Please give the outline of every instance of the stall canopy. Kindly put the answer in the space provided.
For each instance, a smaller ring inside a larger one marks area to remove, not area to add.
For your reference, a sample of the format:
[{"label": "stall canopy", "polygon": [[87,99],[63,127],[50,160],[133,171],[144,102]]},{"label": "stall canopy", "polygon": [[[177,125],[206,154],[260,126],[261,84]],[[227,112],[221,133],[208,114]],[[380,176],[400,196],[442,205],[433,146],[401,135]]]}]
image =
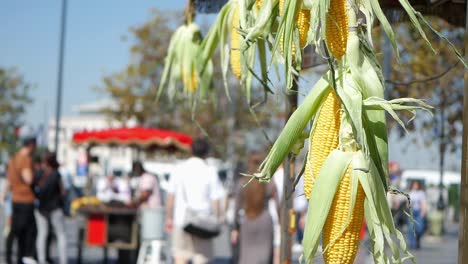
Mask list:
[{"label": "stall canopy", "polygon": [[113,128],[100,130],[82,131],[74,133],[73,138],[73,143],[80,145],[108,145],[131,146],[142,148],[175,148],[183,151],[187,151],[190,149],[192,142],[192,137],[188,135],[174,131],[153,128],[137,127],[133,127],[131,128]]}]

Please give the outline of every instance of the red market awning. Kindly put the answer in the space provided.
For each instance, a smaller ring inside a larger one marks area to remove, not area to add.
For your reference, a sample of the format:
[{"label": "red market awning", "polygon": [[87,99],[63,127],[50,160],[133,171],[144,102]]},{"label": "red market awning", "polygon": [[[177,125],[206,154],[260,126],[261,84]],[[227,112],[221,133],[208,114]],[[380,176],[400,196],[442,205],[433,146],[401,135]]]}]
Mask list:
[{"label": "red market awning", "polygon": [[100,130],[82,131],[74,133],[73,138],[73,143],[80,145],[86,144],[93,145],[106,145],[135,146],[145,148],[172,148],[174,147],[180,150],[189,151],[192,143],[192,137],[188,135],[174,131],[160,129],[140,127],[134,127],[132,128],[113,128]]}]

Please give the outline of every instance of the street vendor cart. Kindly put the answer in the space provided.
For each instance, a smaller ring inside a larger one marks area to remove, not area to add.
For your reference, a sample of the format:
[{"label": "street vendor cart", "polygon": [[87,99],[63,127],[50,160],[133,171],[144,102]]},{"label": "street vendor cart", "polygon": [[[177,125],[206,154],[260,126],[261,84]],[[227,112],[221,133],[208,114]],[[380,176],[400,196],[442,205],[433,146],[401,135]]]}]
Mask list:
[{"label": "street vendor cart", "polygon": [[[78,249],[78,263],[81,263],[84,246],[95,246],[104,248],[104,261],[107,262],[107,249],[110,248],[119,250],[119,263],[135,263],[136,259],[136,253],[141,244],[139,260],[154,259],[160,257],[164,240],[163,224],[164,214],[163,208],[151,210],[141,210],[118,203],[103,204],[97,198],[90,196],[91,192],[90,184],[88,184],[87,196],[75,202],[75,213],[80,215],[84,220],[79,234]],[[76,132],[73,137],[73,143],[77,145],[86,146],[88,157],[92,147],[100,145],[115,146],[126,146],[142,150],[156,150],[161,149],[170,152],[189,152],[193,139],[187,135],[173,131],[141,127],[133,128],[114,128],[110,129]]]},{"label": "street vendor cart", "polygon": [[138,226],[137,221],[138,213],[136,208],[130,208],[119,206],[107,205],[102,204],[98,205],[85,205],[80,207],[77,212],[84,217],[84,227],[80,233],[78,244],[78,262],[81,263],[83,249],[83,245],[90,246],[95,246],[104,248],[104,262],[107,262],[107,249],[111,248],[120,250],[119,254],[119,258],[128,258],[125,255],[126,251],[134,251],[138,249]]}]

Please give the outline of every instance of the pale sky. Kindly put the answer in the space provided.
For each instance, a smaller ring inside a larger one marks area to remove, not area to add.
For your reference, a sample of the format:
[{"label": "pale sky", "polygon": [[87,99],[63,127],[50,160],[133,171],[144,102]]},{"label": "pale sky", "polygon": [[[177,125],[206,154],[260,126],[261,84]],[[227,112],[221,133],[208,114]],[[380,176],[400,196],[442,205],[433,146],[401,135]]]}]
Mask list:
[{"label": "pale sky", "polygon": [[[155,8],[163,10],[182,10],[186,0],[155,0],[151,1],[147,0],[132,1],[128,0],[68,0],[68,10],[64,70],[62,110],[64,115],[71,114],[71,110],[74,105],[95,101],[98,94],[92,91],[92,87],[100,84],[104,74],[108,74],[123,69],[129,60],[129,49],[131,41],[122,41],[122,36],[127,35],[130,27],[142,24],[151,17],[150,9]],[[30,106],[24,119],[28,123],[35,126],[55,116],[60,20],[61,0],[36,1],[20,0],[1,0],[0,5],[0,67],[15,67],[24,77],[26,81],[36,86],[33,95],[35,102]]]},{"label": "pale sky", "polygon": [[[136,1],[124,0],[68,0],[68,10],[62,107],[63,115],[72,115],[72,107],[79,104],[92,102],[100,99],[91,88],[100,84],[103,76],[123,69],[129,60],[129,49],[132,40],[122,41],[122,36],[128,35],[130,27],[140,25],[150,18],[150,9],[154,8],[174,11],[183,9],[186,0],[140,0]],[[60,20],[61,0],[34,1],[30,0],[1,0],[0,5],[0,67],[15,67],[24,77],[26,81],[36,86],[33,95],[35,102],[30,106],[24,119],[28,124],[36,126],[47,121],[55,116],[55,101],[56,95]],[[429,167],[437,167],[436,151],[428,151],[432,156],[423,158],[413,154],[419,151],[410,148],[403,152],[403,145],[411,144],[409,137],[405,139],[390,138],[393,143],[389,153],[391,159],[402,163],[403,167]],[[459,152],[448,155],[447,161],[448,169],[459,170]],[[302,85],[309,88],[313,81]],[[202,16],[197,16],[202,21],[207,19]]]}]

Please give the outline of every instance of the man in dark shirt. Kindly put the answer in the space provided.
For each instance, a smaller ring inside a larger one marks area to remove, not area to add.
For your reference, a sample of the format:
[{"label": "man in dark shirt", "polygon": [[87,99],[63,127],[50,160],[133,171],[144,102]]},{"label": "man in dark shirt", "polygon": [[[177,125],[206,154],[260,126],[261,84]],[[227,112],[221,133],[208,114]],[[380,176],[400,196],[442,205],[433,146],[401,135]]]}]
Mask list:
[{"label": "man in dark shirt", "polygon": [[18,263],[35,263],[34,259],[35,249],[36,227],[34,213],[34,204],[35,196],[31,186],[33,182],[34,178],[32,162],[32,155],[36,148],[36,142],[35,138],[26,138],[23,142],[23,146],[13,157],[10,161],[8,167],[8,178],[11,187],[13,207],[12,222],[12,231],[14,236],[18,242]]}]

